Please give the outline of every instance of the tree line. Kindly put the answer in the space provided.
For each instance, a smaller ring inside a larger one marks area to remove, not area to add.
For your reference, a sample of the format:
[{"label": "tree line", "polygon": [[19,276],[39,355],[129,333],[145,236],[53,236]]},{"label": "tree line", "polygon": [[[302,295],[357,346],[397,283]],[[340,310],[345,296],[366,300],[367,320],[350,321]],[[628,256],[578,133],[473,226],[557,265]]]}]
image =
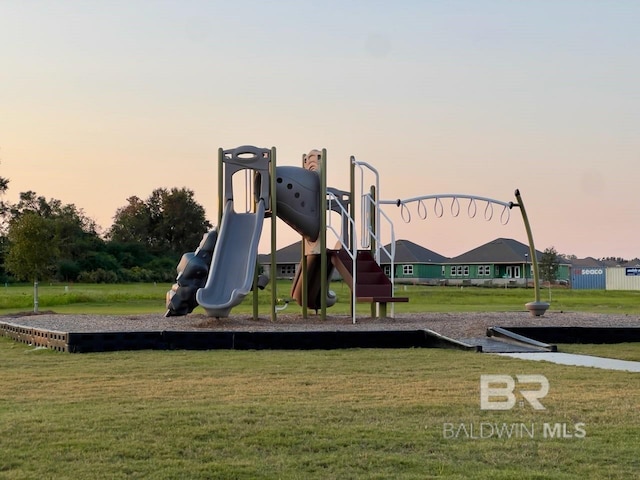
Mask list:
[{"label": "tree line", "polygon": [[[212,226],[206,218],[204,208],[195,201],[193,191],[185,188],[157,188],[144,200],[136,196],[127,197],[126,204],[116,210],[111,227],[104,233],[99,233],[97,224],[74,204],[64,204],[56,199],[47,199],[33,191],[21,192],[17,204],[0,201],[0,281],[4,283],[11,281],[48,281],[102,283],[133,282],[174,282],[175,268],[182,254],[195,249],[204,235]],[[543,252],[539,267],[542,280],[552,282],[556,278],[560,254],[551,246]],[[9,180],[0,176],[0,197],[8,190]]]},{"label": "tree line", "polygon": [[[206,220],[204,208],[195,201],[193,191],[185,188],[157,188],[144,200],[136,196],[127,197],[125,205],[116,210],[111,228],[101,234],[97,225],[82,209],[55,199],[47,199],[33,191],[21,192],[17,203],[0,202],[0,278],[1,282],[20,281],[47,281],[105,283],[130,282],[172,282],[175,278],[175,267],[182,253],[195,250],[203,235],[213,226]],[[0,177],[0,195],[7,191],[10,180]]]}]

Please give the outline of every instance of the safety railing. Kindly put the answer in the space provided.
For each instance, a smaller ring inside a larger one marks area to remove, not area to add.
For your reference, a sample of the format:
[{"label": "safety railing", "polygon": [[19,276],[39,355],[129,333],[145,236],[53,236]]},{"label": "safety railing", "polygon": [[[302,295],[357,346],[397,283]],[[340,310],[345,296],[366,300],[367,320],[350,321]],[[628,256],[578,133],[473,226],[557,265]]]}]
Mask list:
[{"label": "safety railing", "polygon": [[[365,178],[365,169],[374,175],[375,182],[373,186],[375,190],[375,194],[379,196],[379,173],[375,168],[366,162],[358,161],[352,155],[351,160],[352,164],[357,168],[360,173],[360,187],[358,191],[362,193],[360,194],[361,204],[361,244],[362,248],[369,248],[372,236],[368,234],[367,230],[370,223],[370,214],[367,210],[370,204],[365,197],[371,197],[369,193],[365,193],[364,176]],[[374,221],[375,225],[380,225],[380,212],[379,208],[373,208],[375,215]],[[376,261],[380,261],[378,248],[376,248],[375,255]],[[375,233],[372,237],[377,240]],[[376,242],[376,246],[379,246],[380,242]]]},{"label": "safety railing", "polygon": [[[329,205],[334,205],[338,207],[338,212],[340,215],[340,232],[333,226],[333,220],[332,209],[327,210],[328,213],[326,225],[327,231],[331,231],[335,235],[343,249],[347,252],[352,261],[352,304],[353,308],[352,315],[352,323],[356,324],[356,298],[357,264],[357,255],[358,245],[355,230],[355,220],[350,216],[348,211],[344,206],[336,195],[329,190],[326,194],[326,198]],[[349,236],[344,230],[346,224],[353,231],[353,235]],[[351,239],[351,246],[347,245],[345,238]]]},{"label": "safety railing", "polygon": [[[394,226],[389,216],[376,205],[376,200],[370,195],[362,195],[363,209],[363,235],[375,240],[377,252],[376,260],[380,265],[381,259],[380,251],[386,254],[390,262],[390,279],[392,286],[395,286],[395,247],[396,247]],[[380,221],[383,218],[388,225],[390,237],[389,250],[383,245],[381,232]],[[371,210],[377,210],[377,226],[378,232],[374,232],[370,221],[366,220],[371,218]]]},{"label": "safety railing", "polygon": [[[381,250],[389,257],[390,265],[390,278],[392,289],[392,295],[395,295],[395,247],[396,247],[394,226],[392,221],[380,208],[381,203],[378,199],[379,194],[379,175],[378,170],[366,162],[358,161],[352,155],[351,160],[352,164],[358,169],[360,182],[361,219],[360,223],[361,233],[361,242],[362,248],[370,248],[372,239],[375,243],[374,250],[375,261],[380,265],[381,261]],[[374,176],[374,195],[365,192],[364,178],[366,169]],[[390,250],[384,246],[382,233],[383,231],[381,221],[383,217],[389,230],[390,242]],[[395,304],[391,303],[391,315],[393,318]]]}]

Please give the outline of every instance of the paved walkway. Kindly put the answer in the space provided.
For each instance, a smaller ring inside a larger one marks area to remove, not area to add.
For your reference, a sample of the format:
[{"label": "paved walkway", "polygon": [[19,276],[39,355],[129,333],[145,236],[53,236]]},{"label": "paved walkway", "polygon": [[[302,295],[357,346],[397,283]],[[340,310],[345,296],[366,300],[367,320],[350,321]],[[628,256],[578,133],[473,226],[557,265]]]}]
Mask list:
[{"label": "paved walkway", "polygon": [[543,352],[548,351],[532,345],[528,345],[521,343],[509,342],[500,340],[493,337],[475,337],[473,338],[464,338],[459,340],[470,345],[482,346],[482,353],[526,353]]},{"label": "paved walkway", "polygon": [[640,362],[622,360],[600,357],[585,355],[555,352],[541,352],[537,353],[499,353],[499,355],[528,360],[547,361],[559,364],[589,367],[613,370],[617,370],[633,372],[640,372]]}]

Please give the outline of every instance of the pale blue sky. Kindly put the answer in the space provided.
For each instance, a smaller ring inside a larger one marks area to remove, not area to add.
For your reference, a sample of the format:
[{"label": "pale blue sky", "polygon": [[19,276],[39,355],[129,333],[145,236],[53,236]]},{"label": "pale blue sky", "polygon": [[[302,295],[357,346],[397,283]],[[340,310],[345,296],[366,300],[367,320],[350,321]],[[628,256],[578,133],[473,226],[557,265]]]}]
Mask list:
[{"label": "pale blue sky", "polygon": [[[10,201],[26,189],[79,206],[105,228],[109,226],[114,212],[133,194],[145,199],[155,187],[190,187],[214,224],[216,216],[216,150],[247,144],[277,148],[279,165],[299,165],[301,154],[313,148],[328,148],[330,186],[347,189],[350,154],[370,163],[381,171],[381,195],[387,199],[445,192],[475,194],[509,201],[518,187],[527,205],[538,249],[553,246],[563,254],[640,257],[638,179],[640,156],[640,1],[402,1],[392,2],[274,1],[53,1],[5,0],[0,3],[0,175],[10,179]],[[520,217],[514,214],[510,224],[446,217],[404,224],[391,206],[398,238],[406,238],[450,257],[500,236],[526,240]],[[280,247],[296,240],[298,236],[282,223],[278,233]]]}]

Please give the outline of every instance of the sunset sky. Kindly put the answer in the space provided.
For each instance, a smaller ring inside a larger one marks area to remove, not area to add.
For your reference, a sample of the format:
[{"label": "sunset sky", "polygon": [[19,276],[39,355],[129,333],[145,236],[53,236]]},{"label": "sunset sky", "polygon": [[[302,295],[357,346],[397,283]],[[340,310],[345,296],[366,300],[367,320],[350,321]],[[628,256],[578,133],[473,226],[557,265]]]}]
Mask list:
[{"label": "sunset sky", "polygon": [[[11,180],[5,200],[16,201],[20,192],[28,190],[78,206],[106,231],[116,210],[132,195],[146,199],[156,187],[188,187],[214,224],[217,216],[217,149],[249,144],[277,148],[279,165],[300,165],[301,155],[316,147],[328,149],[328,185],[347,190],[350,154],[378,168],[382,199],[393,199],[440,193],[473,194],[510,202],[517,187],[523,195],[539,251],[552,246],[560,253],[598,257],[640,257],[640,54],[640,2],[632,1],[384,1],[204,1],[188,0],[56,1],[4,0],[0,4],[0,175]],[[446,256],[455,256],[500,236],[527,242],[520,215],[514,210],[506,227],[498,220],[468,219],[464,202],[459,216],[453,219],[446,204],[442,219],[433,215],[404,224],[393,205],[384,210],[394,219],[396,238],[408,239]],[[300,238],[282,222],[278,230],[279,248]],[[268,251],[268,228],[261,243],[261,251]]]}]

